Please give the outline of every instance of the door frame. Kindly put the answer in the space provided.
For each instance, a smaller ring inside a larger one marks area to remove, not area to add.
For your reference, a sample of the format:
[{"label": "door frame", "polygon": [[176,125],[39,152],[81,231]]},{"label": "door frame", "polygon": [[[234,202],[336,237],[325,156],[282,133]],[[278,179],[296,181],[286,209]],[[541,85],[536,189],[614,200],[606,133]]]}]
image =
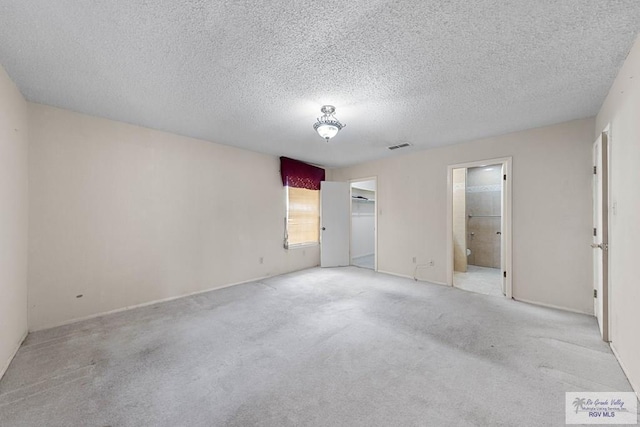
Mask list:
[{"label": "door frame", "polygon": [[[610,320],[611,306],[611,279],[610,265],[611,235],[611,198],[610,183],[611,175],[610,171],[611,167],[611,148],[610,125],[607,125],[597,138],[593,145],[594,149],[599,139],[601,146],[600,151],[601,157],[594,166],[600,167],[602,190],[602,203],[600,215],[601,215],[603,224],[602,229],[598,231],[598,236],[593,236],[592,241],[595,245],[599,239],[601,244],[606,244],[606,249],[602,249],[602,265],[599,267],[602,275],[602,284],[601,295],[596,299],[594,299],[594,315],[598,319],[598,309],[595,305],[600,304],[599,299],[602,305],[602,319],[597,320],[602,323],[601,336],[604,342],[610,342],[611,332],[611,324]],[[594,191],[593,190],[592,211],[594,222],[594,228],[596,226],[595,221],[597,204],[595,198],[596,186],[598,185],[597,176],[594,172],[592,179]],[[594,289],[598,289],[595,285],[596,279],[594,275],[593,279]],[[592,265],[592,271],[595,271],[595,265]],[[592,246],[593,250],[599,250],[596,248]],[[591,259],[595,261],[595,256]]]},{"label": "door frame", "polygon": [[504,264],[501,266],[503,273],[506,272],[505,282],[505,296],[509,299],[513,299],[512,234],[512,163],[512,157],[502,157],[448,165],[447,170],[447,223],[447,285],[453,287],[454,265],[453,224],[453,169],[479,167],[490,165],[502,165],[506,178],[503,182],[503,192],[502,196],[504,200],[502,207],[502,246],[501,250],[504,250]]},{"label": "door frame", "polygon": [[[374,181],[375,183],[374,222],[374,271],[378,271],[378,210],[379,193],[377,176],[358,178],[349,180],[350,196],[351,198],[351,185],[354,183],[368,181]],[[352,247],[353,243],[351,240],[353,223],[352,222],[353,217],[352,206],[352,202],[350,199],[349,241],[349,260],[351,266],[352,256]]]}]

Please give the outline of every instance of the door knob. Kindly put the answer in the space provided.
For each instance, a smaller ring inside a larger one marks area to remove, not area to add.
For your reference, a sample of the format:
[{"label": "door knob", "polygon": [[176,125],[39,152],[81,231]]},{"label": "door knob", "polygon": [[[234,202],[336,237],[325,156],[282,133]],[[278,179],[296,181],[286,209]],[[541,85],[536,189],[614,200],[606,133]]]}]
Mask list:
[{"label": "door knob", "polygon": [[324,227],[322,227],[322,231],[326,230],[326,228]]}]

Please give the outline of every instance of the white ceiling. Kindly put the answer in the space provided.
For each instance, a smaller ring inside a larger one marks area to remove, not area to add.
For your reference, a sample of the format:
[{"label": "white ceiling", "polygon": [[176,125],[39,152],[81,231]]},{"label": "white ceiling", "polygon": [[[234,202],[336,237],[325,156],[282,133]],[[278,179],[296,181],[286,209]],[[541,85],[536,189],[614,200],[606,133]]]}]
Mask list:
[{"label": "white ceiling", "polygon": [[[142,0],[0,0],[0,61],[28,100],[276,155],[284,155],[328,166],[340,166],[447,144],[591,116],[596,114],[640,27],[640,0],[453,0],[449,1],[329,0],[255,0],[235,1],[179,0],[158,2]],[[348,126],[327,145],[311,128],[324,103],[336,105],[336,116]],[[391,152],[384,147],[408,141],[414,146]]]},{"label": "white ceiling", "polygon": [[354,188],[362,190],[372,191],[376,192],[376,181],[374,180],[370,180],[368,181],[364,181],[352,182],[351,184],[351,188]]}]

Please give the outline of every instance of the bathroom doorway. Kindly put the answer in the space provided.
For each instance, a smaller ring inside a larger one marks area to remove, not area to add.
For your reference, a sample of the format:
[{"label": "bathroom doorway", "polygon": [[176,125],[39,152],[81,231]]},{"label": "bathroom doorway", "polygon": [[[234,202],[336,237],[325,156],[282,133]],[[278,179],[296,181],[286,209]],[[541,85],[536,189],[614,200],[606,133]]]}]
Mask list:
[{"label": "bathroom doorway", "polygon": [[376,270],[376,181],[374,177],[370,179],[360,180],[351,182],[351,227],[350,250],[351,264],[358,267]]},{"label": "bathroom doorway", "polygon": [[508,265],[510,261],[510,196],[508,192],[510,159],[499,159],[491,161],[485,161],[449,167],[449,226],[451,263],[449,278],[449,284],[461,289],[487,295],[511,297],[511,283]]}]

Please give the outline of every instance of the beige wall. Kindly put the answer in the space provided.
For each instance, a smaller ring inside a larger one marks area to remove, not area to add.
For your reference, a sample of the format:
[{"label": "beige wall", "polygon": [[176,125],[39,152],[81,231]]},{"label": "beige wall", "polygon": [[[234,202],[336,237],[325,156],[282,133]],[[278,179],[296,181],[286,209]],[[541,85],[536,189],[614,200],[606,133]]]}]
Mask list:
[{"label": "beige wall", "polygon": [[610,251],[610,287],[611,337],[612,344],[636,392],[640,394],[640,284],[638,269],[636,265],[640,242],[640,41],[638,38],[632,49],[610,91],[596,120],[596,133],[600,132],[610,124]]},{"label": "beige wall", "polygon": [[29,104],[30,136],[30,205],[29,326],[35,330],[118,309],[317,265],[319,261],[318,247],[283,250],[285,197],[279,173],[279,160],[274,157],[36,104]]},{"label": "beige wall", "polygon": [[[591,144],[594,123],[592,118],[560,124],[391,158],[346,168],[331,170],[332,180],[346,180],[372,176],[378,176],[378,266],[380,271],[412,277],[417,270],[419,279],[442,283],[447,281],[446,261],[447,255],[447,166],[472,161],[513,156],[513,292],[514,298],[593,314],[590,241],[591,219]],[[411,261],[415,255],[419,269]],[[429,259],[434,261],[434,267],[428,267]]]},{"label": "beige wall", "polygon": [[28,160],[27,105],[19,91],[0,65],[0,376],[1,378],[27,331],[27,261],[28,215]]},{"label": "beige wall", "polygon": [[467,221],[466,212],[466,168],[453,169],[452,176],[453,191],[452,198],[452,215],[454,259],[454,271],[467,272],[467,256],[466,252],[467,248],[466,233],[467,235],[466,226]]}]

